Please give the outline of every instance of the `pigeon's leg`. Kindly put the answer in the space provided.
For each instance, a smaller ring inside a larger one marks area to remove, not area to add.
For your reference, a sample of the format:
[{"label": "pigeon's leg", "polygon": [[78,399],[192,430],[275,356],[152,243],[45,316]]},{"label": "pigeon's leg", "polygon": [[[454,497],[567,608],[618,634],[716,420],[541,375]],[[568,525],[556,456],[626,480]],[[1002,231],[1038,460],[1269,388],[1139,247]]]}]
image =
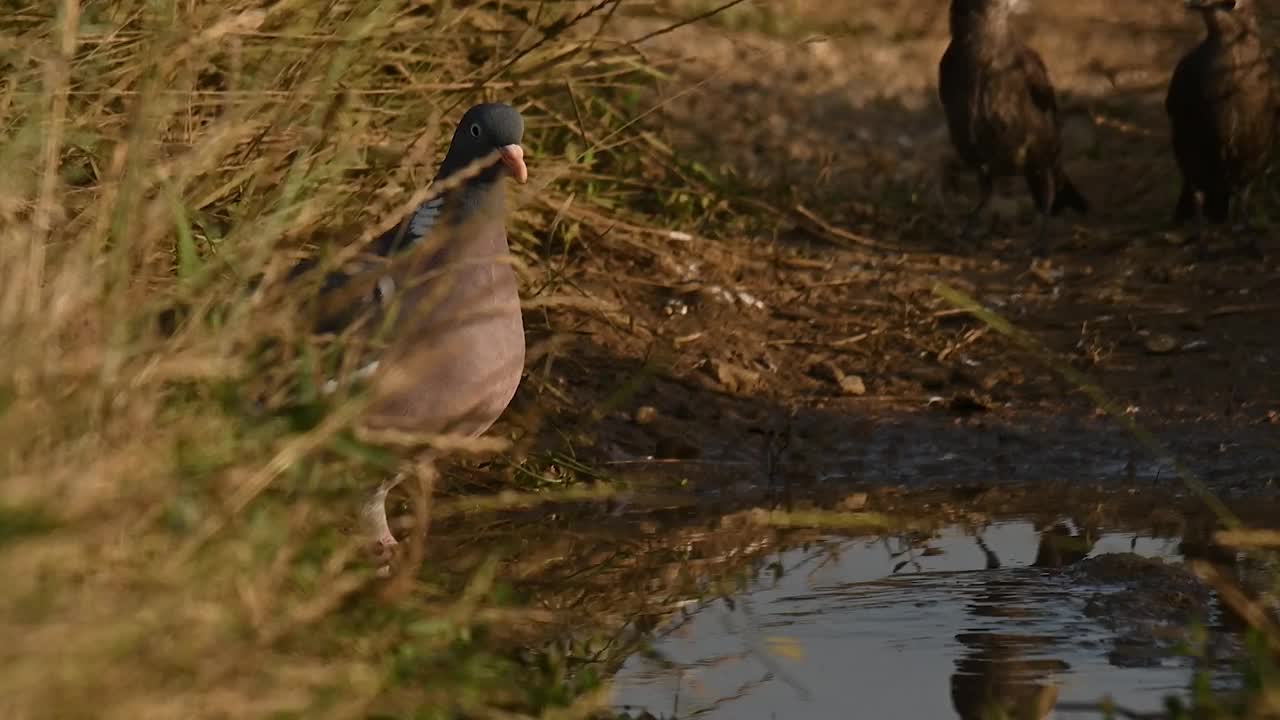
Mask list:
[{"label": "pigeon's leg", "polygon": [[395,549],[397,542],[389,527],[386,511],[386,500],[389,492],[403,481],[404,477],[403,473],[398,473],[394,477],[383,482],[373,496],[362,508],[362,517],[366,531],[373,537],[376,543],[376,550],[381,559],[389,560]]},{"label": "pigeon's leg", "polygon": [[994,182],[989,173],[980,169],[978,175],[980,190],[979,200],[967,217],[962,232],[962,238],[967,241],[972,237],[974,226],[991,199],[994,191]]}]

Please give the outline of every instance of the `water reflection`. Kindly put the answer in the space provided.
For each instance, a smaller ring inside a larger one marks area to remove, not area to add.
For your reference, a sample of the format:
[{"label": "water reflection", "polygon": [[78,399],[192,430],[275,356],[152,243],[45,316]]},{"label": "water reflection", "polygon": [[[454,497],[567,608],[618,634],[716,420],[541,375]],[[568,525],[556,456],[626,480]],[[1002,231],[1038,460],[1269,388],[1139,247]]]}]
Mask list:
[{"label": "water reflection", "polygon": [[1075,532],[1065,522],[1057,522],[1040,533],[1036,556],[1032,564],[1039,568],[1061,568],[1078,562],[1086,558],[1092,550],[1099,531],[1096,527],[1087,527]]},{"label": "water reflection", "polygon": [[[1039,720],[1050,715],[1059,693],[1051,675],[1068,671],[1071,667],[1061,659],[1028,657],[1050,651],[1058,638],[982,631],[957,634],[956,641],[965,648],[951,677],[951,697],[953,710],[964,720],[981,720],[992,717],[1007,717],[1011,720]],[[1060,568],[1083,560],[1093,548],[1097,528],[1074,531],[1066,522],[1056,522],[1041,531],[1032,568]],[[977,617],[1015,619],[1043,617],[1045,611],[1022,605],[1023,594],[1006,582],[986,582],[987,589],[968,605],[968,611]],[[975,539],[986,560],[985,570],[993,570],[1002,567],[998,554],[980,536]]]},{"label": "water reflection", "polygon": [[1113,667],[1106,658],[1115,634],[1083,612],[1086,599],[1063,569],[1095,554],[1125,552],[1168,559],[1177,558],[1177,542],[1104,531],[1084,521],[1061,520],[1042,527],[1027,521],[996,522],[977,533],[957,526],[930,538],[832,540],[833,548],[797,548],[780,553],[776,563],[783,571],[758,580],[731,603],[711,602],[653,643],[662,663],[640,655],[630,659],[616,678],[615,706],[637,715],[644,709],[659,717],[752,718],[942,717],[983,718],[983,709],[998,705],[1012,718],[1047,718],[1058,701],[1093,702],[1107,694],[1130,709],[1157,710],[1166,694],[1186,688],[1190,666],[1177,661],[1144,667]]},{"label": "water reflection", "polygon": [[[967,649],[958,661],[950,683],[952,707],[963,720],[985,720],[992,717],[1007,717],[1011,720],[1039,720],[1048,716],[1057,700],[1058,691],[1050,675],[1068,670],[1070,665],[1060,660],[1048,659],[1031,659],[1027,655],[1052,649],[1053,639],[1028,635],[977,632],[957,634],[956,640]],[[992,713],[996,710],[1002,711],[1003,715]]]}]

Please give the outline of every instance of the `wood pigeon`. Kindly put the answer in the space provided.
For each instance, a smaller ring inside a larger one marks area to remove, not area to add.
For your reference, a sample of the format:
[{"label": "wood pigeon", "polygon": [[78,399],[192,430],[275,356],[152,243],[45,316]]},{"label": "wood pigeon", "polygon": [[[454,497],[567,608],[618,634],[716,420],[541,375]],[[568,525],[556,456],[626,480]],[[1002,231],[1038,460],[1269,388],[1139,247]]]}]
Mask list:
[{"label": "wood pigeon", "polygon": [[[370,303],[390,313],[390,344],[382,355],[357,373],[375,376],[366,424],[374,428],[424,434],[448,433],[479,437],[497,420],[512,399],[521,380],[526,350],[516,275],[510,263],[505,224],[504,180],[528,181],[522,148],[523,120],[517,109],[503,103],[478,104],[464,113],[433,184],[446,188],[372,243],[371,253],[394,260],[365,266],[357,262],[327,276],[317,299],[320,309],[315,329],[319,332],[339,331]],[[382,554],[389,554],[397,543],[389,528],[385,508],[387,494],[403,477],[399,475],[382,483],[361,513],[367,529],[374,537]],[[293,268],[288,276],[295,279],[318,263],[307,259]]]}]

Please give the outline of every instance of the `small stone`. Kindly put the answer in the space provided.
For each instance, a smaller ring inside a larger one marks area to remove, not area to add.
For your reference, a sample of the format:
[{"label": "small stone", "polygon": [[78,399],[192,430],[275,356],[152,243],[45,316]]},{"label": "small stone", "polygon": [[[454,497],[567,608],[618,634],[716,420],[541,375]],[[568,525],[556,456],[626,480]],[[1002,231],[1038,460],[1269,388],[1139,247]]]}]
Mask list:
[{"label": "small stone", "polygon": [[759,384],[761,374],[718,360],[711,359],[704,366],[712,377],[726,390],[730,392],[746,392],[752,390]]},{"label": "small stone", "polygon": [[1179,341],[1175,337],[1165,334],[1155,334],[1145,339],[1144,344],[1145,349],[1150,353],[1157,354],[1166,354],[1174,351],[1178,349],[1180,345]]},{"label": "small stone", "polygon": [[865,508],[868,500],[868,494],[865,492],[856,492],[848,495],[840,502],[839,508],[846,511],[860,511]]},{"label": "small stone", "polygon": [[1032,276],[1048,286],[1056,285],[1064,276],[1064,272],[1060,267],[1055,267],[1048,261],[1037,261],[1032,262],[1029,272]]},{"label": "small stone", "polygon": [[657,409],[653,406],[645,405],[635,409],[632,419],[636,425],[647,425],[652,423],[657,419],[658,415]]},{"label": "small stone", "polygon": [[865,384],[860,376],[847,374],[835,364],[829,361],[820,361],[813,364],[809,369],[808,373],[811,377],[838,385],[844,394],[858,396],[865,395],[866,391]]},{"label": "small stone", "polygon": [[865,384],[861,377],[857,375],[847,375],[840,379],[839,383],[843,392],[848,395],[861,396],[866,394],[866,389]]}]

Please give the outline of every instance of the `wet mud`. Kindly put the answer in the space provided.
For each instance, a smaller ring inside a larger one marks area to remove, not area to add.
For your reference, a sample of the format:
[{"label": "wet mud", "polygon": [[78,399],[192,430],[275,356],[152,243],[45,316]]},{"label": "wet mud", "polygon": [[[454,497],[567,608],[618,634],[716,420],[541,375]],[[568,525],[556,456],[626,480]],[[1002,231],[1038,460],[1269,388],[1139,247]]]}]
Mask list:
[{"label": "wet mud", "polygon": [[[1240,559],[1209,541],[1220,524],[1180,474],[1174,459],[1253,527],[1275,527],[1280,459],[1280,243],[1273,232],[1260,237],[1263,258],[1234,254],[1222,237],[1204,260],[1169,221],[1178,187],[1161,100],[1173,63],[1201,32],[1177,3],[1041,2],[1021,21],[1050,68],[1066,121],[1067,168],[1095,207],[1089,218],[1055,221],[1048,262],[1032,261],[1033,211],[1018,183],[1000,189],[984,236],[965,243],[957,220],[970,205],[975,183],[956,167],[935,96],[936,63],[946,42],[945,2],[926,7],[880,0],[851,6],[789,0],[743,6],[740,16],[657,34],[653,31],[702,7],[671,1],[620,15],[609,35],[671,73],[650,98],[659,109],[643,121],[667,163],[713,168],[729,180],[702,188],[706,213],[676,213],[657,201],[652,215],[583,236],[528,284],[573,297],[526,314],[531,340],[554,348],[533,363],[504,426],[531,457],[571,457],[628,488],[607,506],[542,508],[461,535],[441,524],[438,553],[464,570],[479,562],[477,541],[506,537],[519,552],[521,586],[551,609],[599,617],[610,646],[636,649],[617,670],[614,710],[633,717],[972,717],[991,702],[1039,717],[1098,716],[1098,701],[1108,696],[1138,717],[1158,711],[1165,696],[1185,694],[1193,671],[1204,667],[1229,691],[1242,625],[1186,567],[1185,560],[1210,561],[1240,577]],[[750,509],[838,509],[892,517],[904,526],[869,538],[780,529],[750,521]],[[934,292],[940,281],[959,289],[1033,336],[1045,353],[1028,352]],[[1121,416],[1110,416],[1045,358],[1086,374]],[[1277,193],[1269,180],[1257,200],[1260,215],[1275,215]],[[1125,430],[1122,419],[1149,431],[1158,449]],[[554,477],[574,477],[550,459]]]},{"label": "wet mud", "polygon": [[[517,403],[541,447],[566,443],[592,462],[632,463],[650,459],[742,463],[734,481],[787,471],[798,481],[840,478],[884,483],[1073,480],[1174,485],[1168,459],[1139,445],[1045,358],[1086,374],[1121,414],[1149,430],[1217,491],[1272,493],[1280,452],[1280,244],[1267,232],[1262,259],[1225,252],[1201,261],[1170,219],[1178,185],[1162,104],[1165,84],[1179,55],[1199,38],[1200,27],[1178,4],[1035,3],[1019,21],[1050,67],[1067,120],[1068,169],[1094,201],[1094,214],[1056,223],[1049,262],[1033,262],[1028,252],[1036,221],[1019,184],[1002,191],[987,235],[964,243],[956,219],[971,203],[972,181],[956,171],[935,89],[937,61],[947,40],[945,2],[927,8],[876,1],[835,11],[829,4],[790,0],[761,8],[748,4],[726,18],[655,35],[638,45],[646,59],[672,71],[650,99],[659,109],[644,123],[674,154],[663,162],[697,162],[730,175],[729,187],[702,187],[716,213],[688,216],[659,207],[632,226],[584,238],[531,287],[554,286],[580,303],[528,314],[531,336],[560,343],[529,372]],[[933,292],[939,281],[957,287],[1036,338],[1046,355],[1030,353]],[[696,3],[670,2],[618,18],[608,32],[619,40],[641,37],[697,10]],[[1256,200],[1260,220],[1278,206],[1269,182]]]}]

